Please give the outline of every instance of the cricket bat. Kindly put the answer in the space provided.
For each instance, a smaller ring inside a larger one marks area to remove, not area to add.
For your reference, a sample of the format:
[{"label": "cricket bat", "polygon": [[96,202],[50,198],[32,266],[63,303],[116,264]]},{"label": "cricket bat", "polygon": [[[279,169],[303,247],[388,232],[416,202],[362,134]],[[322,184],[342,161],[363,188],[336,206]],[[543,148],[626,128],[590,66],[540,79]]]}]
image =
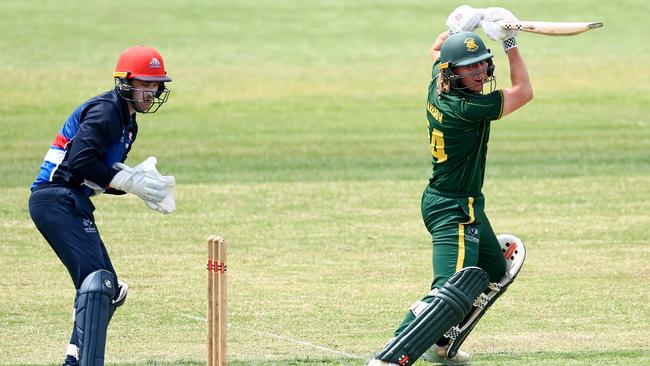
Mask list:
[{"label": "cricket bat", "polygon": [[497,24],[506,29],[511,30],[517,30],[545,35],[556,36],[565,36],[576,35],[592,29],[603,27],[603,22],[557,22],[535,21],[524,21],[514,22],[498,21]]}]

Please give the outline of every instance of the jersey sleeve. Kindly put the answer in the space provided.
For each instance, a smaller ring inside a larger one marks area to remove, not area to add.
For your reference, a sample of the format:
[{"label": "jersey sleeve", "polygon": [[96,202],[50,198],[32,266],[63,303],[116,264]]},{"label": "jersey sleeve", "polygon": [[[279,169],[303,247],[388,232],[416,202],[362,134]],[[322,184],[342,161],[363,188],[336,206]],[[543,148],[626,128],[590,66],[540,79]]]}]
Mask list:
[{"label": "jersey sleeve", "polygon": [[497,90],[485,95],[474,95],[465,99],[461,105],[457,115],[462,119],[472,123],[475,122],[482,122],[488,120],[495,120],[500,119],[503,113],[504,101],[503,91]]},{"label": "jersey sleeve", "polygon": [[440,58],[437,58],[432,67],[432,79],[436,79],[439,72],[439,67],[438,67],[440,63]]},{"label": "jersey sleeve", "polygon": [[90,106],[84,113],[82,113],[79,130],[75,136],[69,152],[71,172],[77,177],[91,181],[103,187],[107,187],[117,171],[105,166],[102,160],[102,156],[112,143],[120,138],[122,130],[121,122],[116,110],[112,106],[99,103]]}]

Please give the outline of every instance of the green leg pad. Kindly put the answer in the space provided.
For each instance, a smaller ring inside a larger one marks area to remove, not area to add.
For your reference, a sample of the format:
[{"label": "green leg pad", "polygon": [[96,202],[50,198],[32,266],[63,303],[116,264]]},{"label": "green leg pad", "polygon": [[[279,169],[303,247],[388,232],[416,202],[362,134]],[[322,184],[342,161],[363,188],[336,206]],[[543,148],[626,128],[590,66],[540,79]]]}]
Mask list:
[{"label": "green leg pad", "polygon": [[449,329],[445,336],[450,339],[447,355],[448,359],[454,357],[469,334],[488,309],[516,278],[525,260],[526,250],[524,243],[517,237],[511,234],[501,234],[497,238],[504,254],[507,265],[506,273],[498,283],[488,285],[490,289],[477,300],[474,308],[461,323]]},{"label": "green leg pad", "polygon": [[381,360],[403,366],[411,365],[453,326],[461,322],[471,310],[475,300],[487,288],[489,281],[487,273],[478,267],[467,267],[456,273],[441,287],[433,300],[400,335],[391,341],[376,357]]}]

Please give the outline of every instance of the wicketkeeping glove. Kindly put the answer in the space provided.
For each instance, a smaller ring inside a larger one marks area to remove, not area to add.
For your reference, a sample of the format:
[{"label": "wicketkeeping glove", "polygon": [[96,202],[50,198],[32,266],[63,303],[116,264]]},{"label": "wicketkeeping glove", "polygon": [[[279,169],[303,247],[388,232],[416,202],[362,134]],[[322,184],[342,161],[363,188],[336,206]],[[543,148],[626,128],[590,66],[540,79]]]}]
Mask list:
[{"label": "wicketkeeping glove", "polygon": [[469,31],[473,32],[479,25],[479,24],[484,17],[483,13],[484,9],[477,8],[473,8],[467,5],[463,5],[456,8],[447,18],[447,24],[450,34],[456,33],[462,31]]},{"label": "wicketkeeping glove", "polygon": [[158,171],[156,167],[157,161],[156,157],[149,157],[134,168],[144,171],[145,175],[165,182],[166,184],[165,190],[166,196],[161,202],[155,202],[145,199],[144,202],[147,207],[163,214],[169,214],[176,209],[174,194],[175,178],[172,176],[162,176]]},{"label": "wicketkeeping glove", "polygon": [[120,170],[114,177],[110,183],[111,187],[125,192],[134,194],[143,200],[158,203],[165,199],[167,195],[165,188],[167,184],[166,182],[146,174],[142,169],[131,168],[122,163],[115,163],[112,168]]},{"label": "wicketkeeping glove", "polygon": [[161,176],[160,178],[166,181],[167,185],[166,190],[167,194],[166,198],[162,201],[158,203],[151,202],[146,200],[144,202],[147,207],[151,209],[166,215],[175,212],[176,208],[174,196],[173,189],[175,185],[175,180],[174,176]]}]

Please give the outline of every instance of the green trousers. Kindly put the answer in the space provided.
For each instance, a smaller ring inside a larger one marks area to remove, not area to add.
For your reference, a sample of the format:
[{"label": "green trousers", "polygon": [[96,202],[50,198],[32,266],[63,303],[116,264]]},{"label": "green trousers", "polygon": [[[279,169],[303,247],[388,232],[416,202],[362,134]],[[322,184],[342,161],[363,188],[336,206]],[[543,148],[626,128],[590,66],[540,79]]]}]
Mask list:
[{"label": "green trousers", "polygon": [[[433,248],[432,254],[433,276],[432,288],[440,288],[447,280],[451,276],[462,268],[470,266],[478,266],[487,272],[490,282],[498,282],[506,272],[506,262],[496,236],[484,211],[484,196],[480,194],[472,196],[464,196],[438,192],[427,186],[422,197],[421,209],[424,223],[431,235]],[[399,335],[416,317],[409,311],[395,332],[395,336]],[[420,300],[429,303],[434,299],[432,295],[428,294]]]}]

